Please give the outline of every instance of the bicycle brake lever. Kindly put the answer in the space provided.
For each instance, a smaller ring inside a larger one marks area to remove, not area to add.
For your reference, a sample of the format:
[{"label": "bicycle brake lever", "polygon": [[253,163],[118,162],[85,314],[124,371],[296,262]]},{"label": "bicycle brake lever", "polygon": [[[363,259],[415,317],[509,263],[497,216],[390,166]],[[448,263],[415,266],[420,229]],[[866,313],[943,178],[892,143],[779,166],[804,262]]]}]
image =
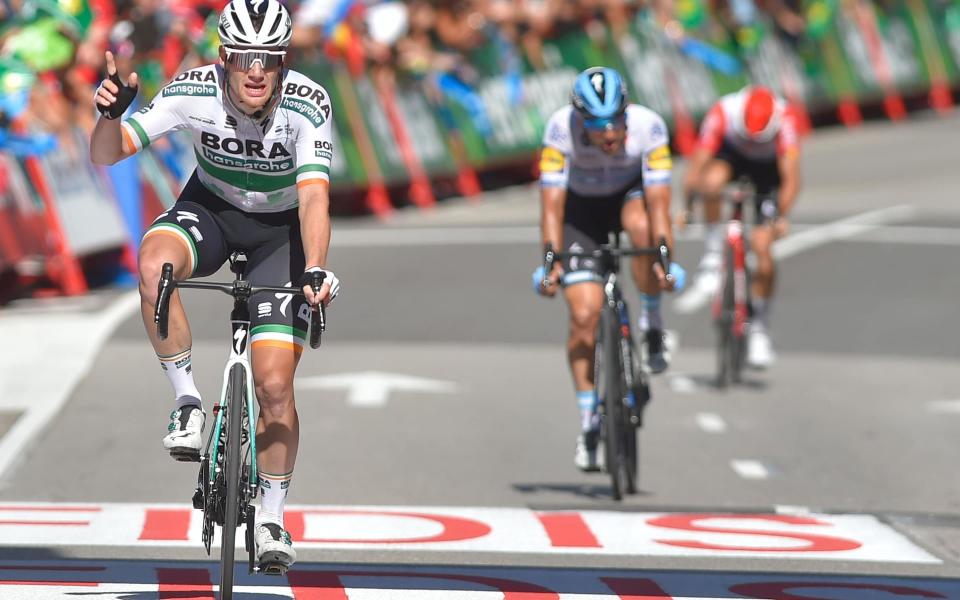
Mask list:
[{"label": "bicycle brake lever", "polygon": [[[322,303],[317,309],[311,310],[310,329],[310,346],[314,349],[318,348],[321,344],[321,335],[325,330],[325,308]],[[325,274],[321,271],[315,271],[311,273],[311,279],[310,284],[312,289],[315,294],[319,292],[325,278]]]}]

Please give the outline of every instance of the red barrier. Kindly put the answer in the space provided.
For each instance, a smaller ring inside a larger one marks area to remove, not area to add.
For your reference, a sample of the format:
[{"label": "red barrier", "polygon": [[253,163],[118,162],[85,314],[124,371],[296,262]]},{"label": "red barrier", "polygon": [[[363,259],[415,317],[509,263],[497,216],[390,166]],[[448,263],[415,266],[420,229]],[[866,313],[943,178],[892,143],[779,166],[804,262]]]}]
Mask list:
[{"label": "red barrier", "polygon": [[431,208],[435,206],[436,200],[428,177],[414,149],[404,121],[400,115],[397,107],[392,81],[388,82],[380,78],[374,84],[396,141],[403,161],[410,178],[409,196],[412,202],[421,208]]},{"label": "red barrier", "polygon": [[368,187],[366,199],[367,208],[375,215],[382,219],[389,217],[394,210],[389,198],[382,174],[363,122],[363,117],[359,110],[360,103],[349,80],[349,75],[342,66],[335,66],[334,73],[338,88],[344,96],[344,107],[348,124],[357,146],[364,169],[368,179]]},{"label": "red barrier", "polygon": [[882,41],[873,4],[856,3],[852,6],[859,26],[864,36],[876,77],[883,91],[883,101],[884,111],[891,120],[897,121],[906,118],[906,108],[902,98],[896,86],[891,65],[885,51]]}]

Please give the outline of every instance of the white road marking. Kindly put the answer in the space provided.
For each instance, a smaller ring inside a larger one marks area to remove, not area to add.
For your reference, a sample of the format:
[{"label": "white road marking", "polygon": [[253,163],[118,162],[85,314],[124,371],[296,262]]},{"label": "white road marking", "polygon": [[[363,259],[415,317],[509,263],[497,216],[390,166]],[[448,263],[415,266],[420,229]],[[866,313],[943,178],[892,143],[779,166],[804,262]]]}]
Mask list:
[{"label": "white road marking", "polygon": [[[897,205],[892,207],[870,211],[821,225],[806,227],[796,226],[788,236],[775,242],[771,252],[776,260],[781,260],[834,241],[862,236],[879,228],[885,223],[905,220],[916,214],[916,208],[910,205]],[[692,286],[681,296],[682,300],[674,303],[672,309],[681,314],[688,314],[698,311],[711,301],[713,294]]]},{"label": "white road marking", "polygon": [[0,316],[0,339],[20,341],[0,348],[0,410],[24,412],[0,441],[0,480],[17,460],[21,459],[30,444],[39,441],[41,432],[52,418],[58,414],[77,384],[88,372],[101,347],[118,325],[135,313],[140,307],[139,293],[134,290],[120,296],[102,312],[93,314],[75,313],[50,314],[39,317],[35,314]]},{"label": "white road marking", "polygon": [[723,433],[727,431],[727,424],[720,416],[712,413],[698,413],[696,416],[696,420],[699,428],[708,433]]},{"label": "white road marking", "polygon": [[373,371],[366,371],[327,376],[320,376],[297,379],[297,387],[303,389],[340,389],[348,391],[348,404],[359,407],[379,407],[386,404],[393,390],[439,393],[452,393],[459,390],[454,383],[399,374]]},{"label": "white road marking", "polygon": [[[917,212],[912,205],[897,205],[844,218],[828,223],[815,225],[799,223],[791,223],[791,235],[775,243],[775,256],[784,258],[836,240],[910,244],[960,246],[960,228],[913,226],[890,226],[885,224],[909,219]],[[368,227],[335,227],[330,245],[335,248],[401,246],[529,244],[536,245],[540,234],[537,225],[502,226]],[[702,225],[694,224],[676,236],[679,241],[701,241],[705,237]]]},{"label": "white road marking", "polygon": [[803,506],[789,505],[777,505],[775,508],[775,513],[783,515],[807,515],[811,514],[811,510],[807,507]]},{"label": "white road marking", "polygon": [[860,235],[872,230],[886,223],[906,220],[916,214],[916,207],[909,205],[897,205],[892,207],[866,212],[793,234],[775,242],[772,251],[774,258],[783,259],[831,242]]},{"label": "white road marking", "polygon": [[770,472],[762,462],[754,460],[736,459],[731,461],[731,465],[735,472],[743,478],[756,480],[767,479],[770,477]]},{"label": "white road marking", "polygon": [[671,391],[680,394],[692,394],[696,392],[698,388],[698,386],[694,379],[689,376],[682,374],[670,375],[668,379]]},{"label": "white road marking", "polygon": [[955,400],[940,400],[928,402],[926,406],[929,412],[938,413],[960,414],[960,399]]}]

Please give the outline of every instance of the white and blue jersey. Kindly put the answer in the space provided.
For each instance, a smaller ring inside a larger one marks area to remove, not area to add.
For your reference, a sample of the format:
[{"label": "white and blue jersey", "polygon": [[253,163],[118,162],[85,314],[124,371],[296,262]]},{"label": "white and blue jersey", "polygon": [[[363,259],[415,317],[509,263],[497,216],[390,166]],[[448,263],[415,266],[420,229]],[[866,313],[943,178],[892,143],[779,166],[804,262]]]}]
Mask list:
[{"label": "white and blue jersey", "polygon": [[590,144],[581,120],[570,105],[553,114],[545,130],[540,161],[540,182],[542,187],[564,187],[580,197],[603,197],[626,190],[641,179],[644,186],[670,184],[672,164],[667,126],[658,114],[643,106],[632,104],[626,107],[627,136],[623,147],[615,155],[608,155],[601,149]]}]

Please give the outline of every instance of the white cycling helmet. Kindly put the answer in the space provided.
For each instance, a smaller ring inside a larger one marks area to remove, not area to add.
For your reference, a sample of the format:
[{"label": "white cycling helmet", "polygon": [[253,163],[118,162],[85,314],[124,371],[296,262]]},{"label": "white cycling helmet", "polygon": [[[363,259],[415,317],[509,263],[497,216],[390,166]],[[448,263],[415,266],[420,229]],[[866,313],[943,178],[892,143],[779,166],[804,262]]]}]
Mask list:
[{"label": "white cycling helmet", "polygon": [[219,18],[218,31],[222,45],[228,47],[255,47],[264,48],[288,46],[292,35],[292,21],[288,10],[277,0],[232,0],[223,10]]}]

